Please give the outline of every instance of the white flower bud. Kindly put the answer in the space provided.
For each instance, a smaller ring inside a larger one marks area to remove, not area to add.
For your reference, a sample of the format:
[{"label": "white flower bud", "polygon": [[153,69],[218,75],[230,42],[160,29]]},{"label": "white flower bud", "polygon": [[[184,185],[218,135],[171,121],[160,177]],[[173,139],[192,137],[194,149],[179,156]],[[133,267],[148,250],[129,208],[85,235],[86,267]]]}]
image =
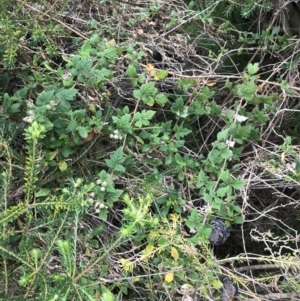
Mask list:
[{"label": "white flower bud", "polygon": [[108,181],[104,181],[101,185],[101,186],[106,187],[108,183],[106,182]]},{"label": "white flower bud", "polygon": [[100,189],[103,193],[105,191],[105,187],[102,186]]}]

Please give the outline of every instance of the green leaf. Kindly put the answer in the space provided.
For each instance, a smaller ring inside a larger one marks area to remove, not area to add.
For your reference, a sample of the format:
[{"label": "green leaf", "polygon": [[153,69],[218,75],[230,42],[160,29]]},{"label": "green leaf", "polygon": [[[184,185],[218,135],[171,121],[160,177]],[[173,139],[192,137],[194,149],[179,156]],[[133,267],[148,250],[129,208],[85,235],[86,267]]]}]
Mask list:
[{"label": "green leaf", "polygon": [[126,169],[121,165],[125,160],[126,159],[123,153],[123,151],[122,147],[119,147],[111,156],[110,154],[110,159],[106,159],[105,161],[107,165],[110,169],[115,170],[121,172],[125,172]]},{"label": "green leaf", "polygon": [[79,90],[72,88],[68,88],[70,89],[60,89],[56,95],[57,99],[60,100],[69,100],[69,101],[73,100],[76,95],[78,91]]},{"label": "green leaf", "polygon": [[135,125],[140,128],[143,126],[147,126],[150,125],[149,119],[150,121],[156,112],[152,110],[143,110],[142,112],[138,112],[134,114]]},{"label": "green leaf", "polygon": [[164,70],[160,70],[156,75],[156,77],[160,80],[161,80],[165,79],[168,75],[168,71]]},{"label": "green leaf", "polygon": [[246,101],[251,101],[255,94],[257,88],[254,82],[252,81],[250,81],[250,82],[238,85],[237,88],[237,94],[240,98],[241,97],[245,98]]},{"label": "green leaf", "polygon": [[231,150],[227,149],[223,149],[222,151],[221,149],[221,157],[224,159],[228,159],[233,157],[233,152]]},{"label": "green leaf", "polygon": [[243,224],[244,222],[244,218],[241,216],[235,216],[233,219],[235,224]]},{"label": "green leaf", "polygon": [[217,140],[219,141],[223,141],[227,139],[228,137],[229,129],[227,129],[220,131],[217,135]]},{"label": "green leaf", "polygon": [[182,97],[178,97],[180,98],[177,98],[175,102],[172,104],[171,108],[171,112],[173,112],[175,114],[183,114],[184,112],[184,107],[185,109],[184,102],[184,101]]},{"label": "green leaf", "polygon": [[58,165],[61,172],[62,171],[63,172],[67,170],[68,166],[67,162],[63,161],[60,161]]},{"label": "green leaf", "polygon": [[214,149],[212,149],[209,153],[207,157],[209,161],[211,161],[213,163],[217,164],[222,162],[223,160],[222,156],[221,158],[221,154],[220,150]]},{"label": "green leaf", "polygon": [[127,75],[131,78],[135,78],[137,74],[136,68],[132,65],[129,65],[126,71],[126,75]]},{"label": "green leaf", "polygon": [[76,129],[78,125],[78,124],[75,120],[71,120],[68,125],[66,129],[68,133],[69,132],[74,132]]},{"label": "green leaf", "polygon": [[243,125],[237,124],[233,126],[233,127],[230,131],[231,135],[237,140],[237,142],[241,143],[248,138],[250,134],[252,129],[251,125],[241,126]]},{"label": "green leaf", "polygon": [[259,70],[259,64],[257,63],[253,63],[255,64],[250,63],[249,65],[248,63],[247,70],[247,71],[249,75],[253,75],[257,73]]},{"label": "green leaf", "polygon": [[212,287],[216,289],[220,289],[223,285],[221,281],[219,280],[214,279],[210,282],[212,286]]},{"label": "green leaf", "polygon": [[220,177],[221,180],[226,183],[230,183],[231,181],[231,177],[229,171],[230,170],[225,170],[221,172]]},{"label": "green leaf", "polygon": [[114,202],[119,200],[119,198],[123,192],[122,190],[116,189],[112,192],[108,193],[107,198],[107,204],[108,206],[112,206]]},{"label": "green leaf", "polygon": [[227,193],[227,195],[230,194],[231,189],[230,188],[229,186],[225,186],[227,187],[222,187],[218,188],[217,192],[217,196],[220,197],[224,197]]},{"label": "green leaf", "polygon": [[133,93],[134,98],[139,99],[141,99],[142,98],[142,94],[140,90],[134,90]]},{"label": "green leaf", "polygon": [[192,131],[182,126],[175,125],[174,129],[175,133],[175,135],[174,135],[176,139],[179,139],[186,136],[187,135],[192,132]]},{"label": "green leaf", "polygon": [[117,54],[116,50],[112,48],[107,48],[109,49],[105,49],[104,52],[105,57],[111,62],[113,62]]},{"label": "green leaf", "polygon": [[49,188],[43,188],[39,189],[35,195],[35,197],[44,197],[49,195],[51,191]]},{"label": "green leaf", "polygon": [[118,130],[119,130],[125,133],[132,133],[131,118],[132,118],[130,114],[126,114],[120,117],[114,116],[112,116],[113,121],[116,125]]},{"label": "green leaf", "polygon": [[205,193],[204,192],[203,197],[204,201],[208,203],[211,203],[213,199],[212,198],[209,194]]},{"label": "green leaf", "polygon": [[241,180],[236,179],[232,181],[231,185],[234,189],[238,190],[242,189],[245,185],[245,182]]},{"label": "green leaf", "polygon": [[199,215],[196,209],[192,209],[190,212],[190,214],[187,219],[186,224],[189,229],[196,229],[196,230],[202,226],[202,222],[204,218],[204,217]]},{"label": "green leaf", "polygon": [[88,132],[86,128],[81,126],[78,126],[80,127],[76,127],[78,128],[76,129],[81,138],[87,138],[88,134]]},{"label": "green leaf", "polygon": [[169,101],[167,97],[164,93],[158,93],[154,98],[156,103],[162,106],[163,106]]},{"label": "green leaf", "polygon": [[14,93],[14,96],[18,98],[24,98],[26,95],[28,90],[27,87],[25,87],[19,90]]},{"label": "green leaf", "polygon": [[250,116],[249,120],[257,122],[258,124],[262,124],[266,123],[269,119],[267,115],[262,112],[259,108],[255,107],[252,111],[252,112]]},{"label": "green leaf", "polygon": [[89,41],[86,41],[82,46],[80,51],[79,52],[81,56],[86,58],[89,57],[91,50],[92,50],[91,45]]},{"label": "green leaf", "polygon": [[39,106],[46,105],[50,103],[54,98],[54,93],[55,91],[53,90],[52,90],[45,92],[45,91],[39,94],[36,101],[36,105]]},{"label": "green leaf", "polygon": [[126,170],[126,169],[123,165],[119,164],[117,164],[116,166],[115,164],[114,170],[118,172],[124,173]]},{"label": "green leaf", "polygon": [[157,88],[156,88],[154,83],[145,83],[147,84],[142,84],[140,88],[140,91],[143,96],[145,95],[146,96],[154,96],[157,92]]},{"label": "green leaf", "polygon": [[68,145],[64,145],[61,151],[61,155],[62,154],[64,158],[68,158],[72,151],[72,150]]},{"label": "green leaf", "polygon": [[16,113],[20,112],[20,108],[21,104],[19,103],[15,103],[10,106],[8,111],[10,112],[8,113]]}]

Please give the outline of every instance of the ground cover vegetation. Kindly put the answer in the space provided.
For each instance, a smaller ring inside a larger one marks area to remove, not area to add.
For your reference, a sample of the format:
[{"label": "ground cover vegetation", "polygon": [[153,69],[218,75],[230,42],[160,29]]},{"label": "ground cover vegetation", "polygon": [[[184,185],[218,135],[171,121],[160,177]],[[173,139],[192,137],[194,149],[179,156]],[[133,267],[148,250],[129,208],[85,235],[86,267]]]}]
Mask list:
[{"label": "ground cover vegetation", "polygon": [[0,300],[184,300],[298,300],[300,296],[298,239],[299,235],[299,191],[300,169],[299,144],[299,67],[300,45],[299,34],[300,6],[296,1],[266,0],[237,1],[171,0],[144,1],[92,0],[75,1],[63,0],[2,0],[0,10],[0,256]]}]

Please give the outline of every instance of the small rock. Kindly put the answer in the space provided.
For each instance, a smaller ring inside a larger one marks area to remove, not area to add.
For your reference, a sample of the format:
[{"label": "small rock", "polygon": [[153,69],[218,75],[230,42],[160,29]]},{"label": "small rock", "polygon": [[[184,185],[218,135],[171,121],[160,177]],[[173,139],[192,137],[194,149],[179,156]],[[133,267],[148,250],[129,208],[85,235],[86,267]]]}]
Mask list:
[{"label": "small rock", "polygon": [[212,230],[209,239],[210,243],[214,246],[223,244],[229,236],[230,235],[230,231],[227,227],[225,223],[222,219],[217,218],[211,222],[212,228]]},{"label": "small rock", "polygon": [[221,293],[221,301],[228,301],[233,299],[238,293],[238,288],[236,284],[234,284],[230,278],[226,277],[223,281],[223,287]]}]

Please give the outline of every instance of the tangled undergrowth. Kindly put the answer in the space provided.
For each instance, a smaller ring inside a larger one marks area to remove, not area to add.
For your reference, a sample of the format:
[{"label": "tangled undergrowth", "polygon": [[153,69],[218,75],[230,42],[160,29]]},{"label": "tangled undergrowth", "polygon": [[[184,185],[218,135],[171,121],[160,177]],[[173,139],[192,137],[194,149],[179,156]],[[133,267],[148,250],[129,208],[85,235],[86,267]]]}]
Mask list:
[{"label": "tangled undergrowth", "polygon": [[1,238],[0,242],[1,270],[1,300],[220,300],[295,300],[300,299],[298,233],[300,160],[298,131],[299,73],[299,35],[297,21],[300,4],[292,1],[185,1],[179,0],[135,1],[84,0],[28,1],[4,1],[0,13],[0,138]]}]

